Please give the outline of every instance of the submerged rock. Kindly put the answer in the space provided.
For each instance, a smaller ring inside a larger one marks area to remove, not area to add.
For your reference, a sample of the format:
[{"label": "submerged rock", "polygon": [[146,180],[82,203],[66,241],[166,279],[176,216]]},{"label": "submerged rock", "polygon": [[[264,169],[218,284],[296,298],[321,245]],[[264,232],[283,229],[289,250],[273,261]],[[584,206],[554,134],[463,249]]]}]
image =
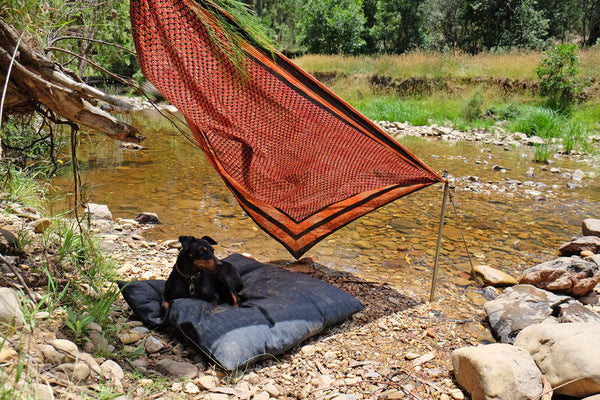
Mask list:
[{"label": "submerged rock", "polygon": [[560,258],[539,264],[524,271],[519,281],[522,284],[530,284],[543,289],[575,296],[584,296],[590,293],[600,281],[600,269],[596,263],[577,257],[560,257]]},{"label": "submerged rock", "polygon": [[600,323],[574,323],[550,325],[546,324],[533,325],[521,331],[515,340],[515,345],[528,351],[550,383],[552,387],[558,387],[554,391],[555,393],[579,398],[600,393],[600,335]]},{"label": "submerged rock", "polygon": [[497,343],[478,347],[466,347],[455,350],[452,354],[452,361],[455,373],[455,377],[459,385],[470,394],[472,400],[485,400],[500,399],[525,400],[539,398],[543,389],[542,374],[537,367],[533,359],[528,352],[520,348],[506,344]]}]

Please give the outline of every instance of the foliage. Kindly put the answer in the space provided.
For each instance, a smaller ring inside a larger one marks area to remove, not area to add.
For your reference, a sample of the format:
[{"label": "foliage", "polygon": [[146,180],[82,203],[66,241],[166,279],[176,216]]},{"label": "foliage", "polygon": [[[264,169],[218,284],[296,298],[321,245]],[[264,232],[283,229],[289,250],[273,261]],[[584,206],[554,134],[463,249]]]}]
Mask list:
[{"label": "foliage", "polygon": [[549,108],[537,107],[531,107],[529,108],[524,108],[520,114],[514,121],[511,126],[511,130],[515,132],[520,132],[524,133],[528,136],[538,136],[544,138],[552,138],[560,136],[563,126],[568,121],[564,116]]},{"label": "foliage", "polygon": [[256,14],[271,39],[276,42],[280,50],[288,54],[297,52],[299,50],[298,39],[300,32],[300,28],[296,23],[300,18],[300,12],[303,2],[300,0],[288,0],[284,1],[276,0],[264,0],[256,2],[255,8]]},{"label": "foliage", "polygon": [[362,12],[362,0],[309,0],[303,5],[299,23],[301,27],[299,42],[311,53],[322,54],[357,54],[366,43],[361,36],[364,28],[365,18]]},{"label": "foliage", "polygon": [[577,53],[578,47],[573,44],[561,44],[552,47],[546,54],[545,58],[541,60],[539,65],[535,70],[540,81],[541,95],[548,97],[548,104],[555,109],[565,109],[572,103],[578,91],[578,86],[577,75],[580,73],[578,68],[580,61]]},{"label": "foliage", "polygon": [[420,31],[421,23],[421,16],[419,12],[419,0],[377,0],[375,18],[376,24],[372,27],[370,31],[375,43],[375,47],[379,53],[393,53],[398,54],[420,46],[423,42]]},{"label": "foliage", "polygon": [[481,117],[483,113],[483,109],[484,101],[483,96],[480,90],[476,89],[473,93],[467,100],[463,106],[461,110],[462,115],[469,123]]},{"label": "foliage", "polygon": [[467,29],[462,41],[462,47],[471,53],[475,53],[484,50],[507,48],[519,48],[538,49],[544,47],[544,39],[547,35],[548,23],[541,11],[535,8],[536,4],[535,0],[516,0],[508,2],[499,2],[495,0],[465,0],[460,18]]},{"label": "foliage", "polygon": [[[64,66],[76,71],[80,77],[101,74],[98,70],[84,60],[89,60],[114,73],[131,76],[138,68],[134,50],[129,13],[129,3],[116,0],[109,0],[101,2],[91,1],[56,0],[6,0],[0,7],[0,16],[19,29],[28,31],[38,42],[38,46],[43,49],[51,49],[45,53]],[[61,50],[77,54],[78,58]]]}]

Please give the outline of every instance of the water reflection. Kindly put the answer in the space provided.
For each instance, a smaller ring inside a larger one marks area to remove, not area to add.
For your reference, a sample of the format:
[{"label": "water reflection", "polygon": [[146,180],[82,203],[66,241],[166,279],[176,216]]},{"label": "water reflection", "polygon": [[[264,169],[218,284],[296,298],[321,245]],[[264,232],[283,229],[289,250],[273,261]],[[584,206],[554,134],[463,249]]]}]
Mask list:
[{"label": "water reflection", "polygon": [[[487,264],[518,276],[522,269],[555,256],[558,246],[580,232],[581,220],[597,215],[600,192],[594,180],[587,178],[574,188],[568,188],[571,178],[540,169],[540,165],[530,162],[532,155],[528,150],[515,149],[507,151],[500,147],[468,143],[453,144],[416,138],[402,138],[402,143],[437,171],[447,170],[456,178],[477,176],[482,188],[477,191],[466,190],[469,179],[460,179],[453,197],[458,219],[451,204],[448,210],[442,252],[441,279],[454,276],[470,267],[462,239],[463,233],[475,263]],[[131,122],[147,136],[143,150],[133,151],[121,148],[120,143],[96,134],[82,141],[79,151],[82,181],[87,184],[91,201],[108,205],[114,217],[133,218],[142,210],[158,213],[162,224],[146,232],[147,240],[173,239],[180,235],[210,235],[218,241],[221,249],[248,253],[260,260],[290,259],[284,248],[259,229],[245,214],[198,148],[155,112],[135,113]],[[334,269],[344,269],[366,278],[379,277],[401,285],[432,265],[434,256],[441,204],[442,186],[436,184],[383,207],[330,235],[306,254]],[[72,190],[72,178],[67,174],[53,181],[60,194]],[[554,166],[570,169],[593,169],[573,160],[560,160]],[[507,179],[532,182],[525,185],[505,185]],[[61,196],[54,204],[73,203]],[[534,177],[526,176],[526,172],[533,167]]]}]

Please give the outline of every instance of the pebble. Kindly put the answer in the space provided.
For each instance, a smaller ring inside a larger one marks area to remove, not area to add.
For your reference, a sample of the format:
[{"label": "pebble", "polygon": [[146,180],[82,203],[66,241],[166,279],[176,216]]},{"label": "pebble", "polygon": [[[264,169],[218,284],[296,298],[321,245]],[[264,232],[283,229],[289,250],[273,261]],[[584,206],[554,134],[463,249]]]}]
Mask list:
[{"label": "pebble", "polygon": [[186,382],[183,388],[183,392],[190,394],[196,394],[200,392],[200,389],[192,382],[188,382],[190,381]]},{"label": "pebble", "polygon": [[190,379],[195,378],[198,374],[198,370],[195,365],[185,362],[180,362],[170,359],[161,359],[156,365],[157,369],[171,377],[177,378],[181,378],[186,377]]},{"label": "pebble", "polygon": [[62,355],[64,360],[73,361],[77,359],[79,352],[76,344],[68,340],[64,339],[55,339],[48,342],[53,346],[56,351]]},{"label": "pebble", "polygon": [[161,340],[153,336],[150,336],[146,338],[144,345],[145,350],[150,354],[156,353],[163,349],[164,345],[161,341]]},{"label": "pebble", "polygon": [[14,360],[17,358],[18,354],[15,350],[11,349],[4,349],[0,350],[0,363],[6,363],[10,361]]},{"label": "pebble", "polygon": [[460,389],[454,389],[450,391],[450,394],[454,400],[464,400],[465,398],[464,394],[463,393]]},{"label": "pebble", "polygon": [[270,398],[270,396],[268,392],[264,391],[258,393],[253,396],[253,400],[269,400]]},{"label": "pebble", "polygon": [[215,388],[216,387],[219,379],[213,376],[205,375],[195,380],[197,381],[194,382],[202,388],[207,390],[211,390]]},{"label": "pebble", "polygon": [[107,360],[100,365],[100,366],[103,377],[108,380],[114,380],[112,379],[122,380],[125,375],[121,367],[117,363],[112,360]]},{"label": "pebble", "polygon": [[125,345],[134,343],[138,341],[142,338],[143,338],[143,334],[138,331],[134,330],[130,330],[125,332],[118,335],[118,337],[121,342],[121,343]]}]

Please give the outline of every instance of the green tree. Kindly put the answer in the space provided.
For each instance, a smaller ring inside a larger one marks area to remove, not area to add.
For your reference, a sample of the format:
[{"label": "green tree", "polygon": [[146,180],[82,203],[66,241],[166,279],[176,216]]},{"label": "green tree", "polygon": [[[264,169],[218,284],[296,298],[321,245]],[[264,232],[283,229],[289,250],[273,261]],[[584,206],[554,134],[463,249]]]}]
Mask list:
[{"label": "green tree", "polygon": [[466,33],[463,38],[463,46],[470,52],[474,53],[484,50],[513,47],[535,49],[542,48],[545,44],[544,40],[547,36],[548,21],[543,17],[543,13],[535,8],[535,0],[510,0],[506,1],[488,0],[466,0],[461,15],[461,19],[466,28]]},{"label": "green tree", "polygon": [[429,49],[443,50],[457,48],[462,42],[462,38],[464,34],[464,28],[461,19],[460,19],[465,0],[424,0],[419,9],[422,17],[422,31],[424,35],[424,42]]},{"label": "green tree", "polygon": [[402,53],[413,48],[419,47],[423,41],[423,37],[421,31],[421,23],[422,19],[419,10],[419,6],[422,0],[377,0],[377,10],[375,15],[376,25],[372,27],[370,32],[375,41],[377,50],[384,53]]},{"label": "green tree", "polygon": [[548,30],[547,34],[549,38],[554,38],[564,42],[569,32],[575,32],[580,29],[582,14],[582,9],[580,5],[580,0],[537,0],[537,4],[536,8],[542,12],[544,18],[548,20]]},{"label": "green tree", "polygon": [[364,28],[365,20],[362,10],[362,0],[308,0],[301,9],[301,17],[299,22],[301,29],[299,40],[309,53],[340,54],[358,54],[366,43],[361,35]]},{"label": "green tree", "polygon": [[300,0],[256,0],[254,5],[256,15],[266,29],[269,36],[277,45],[278,49],[287,54],[292,54],[298,51],[298,38],[300,31],[298,23],[300,16],[300,12],[303,2]]}]

